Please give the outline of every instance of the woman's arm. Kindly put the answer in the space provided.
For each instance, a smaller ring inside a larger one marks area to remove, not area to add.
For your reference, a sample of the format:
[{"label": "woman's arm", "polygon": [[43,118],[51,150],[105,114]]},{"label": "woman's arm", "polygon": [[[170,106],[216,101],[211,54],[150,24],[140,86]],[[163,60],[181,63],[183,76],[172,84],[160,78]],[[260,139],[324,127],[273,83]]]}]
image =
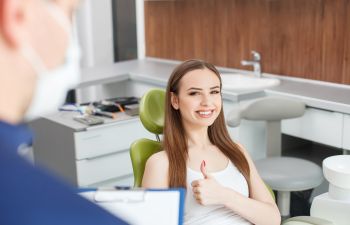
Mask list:
[{"label": "woman's arm", "polygon": [[259,225],[279,225],[281,222],[281,218],[279,210],[265,184],[260,177],[254,164],[251,158],[244,148],[241,145],[241,149],[248,161],[250,169],[250,198],[243,196],[236,192],[232,191],[232,189],[225,188],[224,192],[227,196],[224,201],[224,205],[229,208],[233,210],[254,224]]},{"label": "woman's arm", "polygon": [[267,189],[264,183],[260,177],[253,162],[247,152],[241,147],[242,151],[247,158],[250,168],[250,199],[229,188],[224,187],[217,183],[215,179],[210,174],[206,173],[205,167],[202,166],[201,169],[205,179],[194,181],[192,184],[194,196],[200,204],[206,205],[217,204],[222,204],[229,208],[252,223],[258,225],[279,225],[281,221],[280,213],[270,193]]},{"label": "woman's arm", "polygon": [[165,152],[163,151],[154,154],[147,160],[143,177],[142,182],[142,187],[147,188],[168,188],[168,170],[169,164],[167,156]]}]

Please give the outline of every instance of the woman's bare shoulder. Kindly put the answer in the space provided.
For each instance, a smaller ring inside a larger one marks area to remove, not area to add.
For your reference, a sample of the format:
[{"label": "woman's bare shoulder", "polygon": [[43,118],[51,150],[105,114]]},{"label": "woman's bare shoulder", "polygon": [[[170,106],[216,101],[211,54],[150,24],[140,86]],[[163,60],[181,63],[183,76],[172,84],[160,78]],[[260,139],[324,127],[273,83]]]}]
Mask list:
[{"label": "woman's bare shoulder", "polygon": [[249,162],[251,159],[251,157],[249,153],[246,149],[241,143],[237,142],[234,143],[238,146],[239,149],[244,155],[247,159]]},{"label": "woman's bare shoulder", "polygon": [[142,183],[142,187],[149,188],[167,188],[168,186],[168,173],[169,163],[167,155],[165,151],[161,151],[159,152],[154,154],[147,160],[143,177]]},{"label": "woman's bare shoulder", "polygon": [[164,150],[159,152],[158,152],[150,156],[150,158],[148,159],[146,164],[152,166],[150,165],[160,167],[164,167],[164,169],[169,166],[168,156],[167,155],[165,151]]}]

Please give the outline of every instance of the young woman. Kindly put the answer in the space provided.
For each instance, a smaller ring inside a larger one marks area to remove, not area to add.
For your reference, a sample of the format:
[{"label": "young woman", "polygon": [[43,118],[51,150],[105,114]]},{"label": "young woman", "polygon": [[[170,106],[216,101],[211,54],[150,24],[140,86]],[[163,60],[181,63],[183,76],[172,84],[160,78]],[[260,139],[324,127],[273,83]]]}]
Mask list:
[{"label": "young woman", "polygon": [[279,211],[264,183],[261,179],[247,151],[240,145],[232,141],[227,131],[222,107],[221,82],[220,74],[212,64],[198,60],[188,60],[176,67],[169,80],[166,92],[164,136],[163,142],[164,150],[151,156],[147,161],[143,179],[142,186],[148,188],[158,188],[181,187],[187,188],[187,193],[185,205],[185,224],[244,225],[248,224],[265,225],[276,225],[281,223]]}]

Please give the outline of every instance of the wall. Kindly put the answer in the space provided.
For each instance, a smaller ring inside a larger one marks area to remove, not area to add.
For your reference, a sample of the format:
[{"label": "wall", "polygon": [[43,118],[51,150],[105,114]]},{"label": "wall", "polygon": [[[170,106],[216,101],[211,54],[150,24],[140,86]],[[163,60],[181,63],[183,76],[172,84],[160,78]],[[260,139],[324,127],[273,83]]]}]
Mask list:
[{"label": "wall", "polygon": [[112,13],[112,4],[111,0],[104,0],[100,1],[90,0],[84,0],[86,1],[81,1],[81,5],[77,13],[77,17],[76,18],[78,34],[82,53],[82,67],[90,67],[113,64],[114,63],[113,44],[113,36]]},{"label": "wall", "polygon": [[249,69],[240,65],[241,59],[250,59],[250,50],[256,50],[262,54],[262,68],[265,72],[345,84],[350,84],[350,0],[178,0],[176,1],[145,1],[145,16],[146,56],[170,59],[183,60],[190,58],[202,58],[220,66]]},{"label": "wall", "polygon": [[113,14],[113,25],[114,47],[114,61],[121,61],[135,59],[137,58],[137,41],[136,18],[136,0],[129,1],[131,0],[124,1],[126,0],[112,0]]}]

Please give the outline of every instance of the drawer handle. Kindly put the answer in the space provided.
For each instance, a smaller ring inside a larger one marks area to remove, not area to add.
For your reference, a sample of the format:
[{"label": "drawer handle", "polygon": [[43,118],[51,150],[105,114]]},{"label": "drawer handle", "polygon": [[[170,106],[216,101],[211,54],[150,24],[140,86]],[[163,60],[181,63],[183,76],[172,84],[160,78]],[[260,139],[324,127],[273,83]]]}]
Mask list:
[{"label": "drawer handle", "polygon": [[130,151],[128,150],[130,149],[124,149],[126,150],[114,151],[109,153],[97,155],[92,157],[89,157],[78,161],[87,162],[91,160],[94,160],[108,157],[109,156],[115,156],[119,155],[119,156],[124,154]]},{"label": "drawer handle", "polygon": [[314,111],[322,111],[332,113],[337,113],[339,112],[327,109],[312,107],[308,106],[305,108],[310,109]]},{"label": "drawer handle", "polygon": [[102,136],[100,135],[94,135],[96,136],[92,136],[83,138],[83,140],[88,140],[98,138]]}]

